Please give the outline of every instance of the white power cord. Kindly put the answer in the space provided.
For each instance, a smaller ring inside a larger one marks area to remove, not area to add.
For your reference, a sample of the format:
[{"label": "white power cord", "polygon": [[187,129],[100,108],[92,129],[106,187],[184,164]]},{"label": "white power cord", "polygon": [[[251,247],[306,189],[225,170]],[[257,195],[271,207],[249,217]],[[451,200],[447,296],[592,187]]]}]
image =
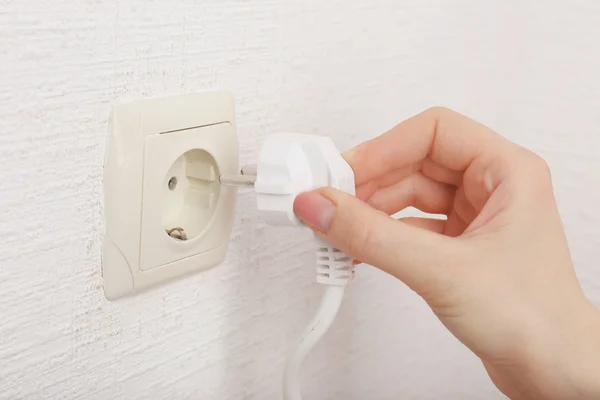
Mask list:
[{"label": "white power cord", "polygon": [[329,329],[336,316],[341,305],[345,290],[345,286],[331,286],[326,289],[318,309],[306,329],[298,346],[292,354],[287,363],[284,374],[283,383],[283,398],[287,400],[301,400],[301,393],[299,381],[300,369],[311,351],[317,343]]},{"label": "white power cord", "polygon": [[317,239],[318,243],[317,256],[317,281],[327,286],[320,304],[313,318],[310,322],[302,336],[301,341],[289,359],[284,373],[283,392],[285,400],[301,400],[301,392],[299,382],[299,378],[301,367],[311,351],[318,342],[329,329],[337,314],[342,302],[346,286],[354,276],[354,267],[352,259],[319,239]]},{"label": "white power cord", "polygon": [[[299,193],[323,187],[332,187],[355,195],[355,187],[353,171],[343,158],[330,138],[321,136],[282,133],[270,136],[262,146],[256,171],[251,168],[243,169],[241,176],[221,176],[221,182],[228,185],[251,186],[254,180],[254,188],[257,195],[257,205],[262,217],[267,223],[284,226],[303,226],[302,222],[295,215],[293,209],[294,200]],[[354,277],[354,267],[352,259],[317,237],[316,246],[317,282],[327,286],[319,308],[304,333],[299,344],[287,362],[283,382],[283,396],[285,400],[302,400],[299,379],[301,367],[315,345],[329,329],[337,314],[343,298],[346,286]]]}]

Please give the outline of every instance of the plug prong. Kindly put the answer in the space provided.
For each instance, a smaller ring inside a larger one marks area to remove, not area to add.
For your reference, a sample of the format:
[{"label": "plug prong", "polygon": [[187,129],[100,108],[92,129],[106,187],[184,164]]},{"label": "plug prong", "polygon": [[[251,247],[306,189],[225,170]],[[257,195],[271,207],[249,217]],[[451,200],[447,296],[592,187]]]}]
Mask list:
[{"label": "plug prong", "polygon": [[242,187],[253,187],[256,180],[256,173],[257,167],[252,165],[250,166],[246,166],[241,169],[239,174],[224,174],[219,177],[220,183],[225,186]]},{"label": "plug prong", "polygon": [[247,165],[241,168],[241,174],[247,176],[257,176],[257,166],[255,165]]}]

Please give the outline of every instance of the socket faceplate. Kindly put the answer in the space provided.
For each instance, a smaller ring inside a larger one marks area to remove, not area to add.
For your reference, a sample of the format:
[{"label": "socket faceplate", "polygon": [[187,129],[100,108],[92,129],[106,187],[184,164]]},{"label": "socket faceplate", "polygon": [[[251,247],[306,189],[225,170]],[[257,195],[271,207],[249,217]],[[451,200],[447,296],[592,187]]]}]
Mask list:
[{"label": "socket faceplate", "polygon": [[114,106],[109,123],[109,139],[104,174],[106,230],[102,264],[105,296],[113,300],[189,273],[206,270],[221,263],[225,256],[235,213],[236,189],[219,185],[219,174],[236,174],[240,170],[233,98],[228,92],[216,91],[140,101]]}]

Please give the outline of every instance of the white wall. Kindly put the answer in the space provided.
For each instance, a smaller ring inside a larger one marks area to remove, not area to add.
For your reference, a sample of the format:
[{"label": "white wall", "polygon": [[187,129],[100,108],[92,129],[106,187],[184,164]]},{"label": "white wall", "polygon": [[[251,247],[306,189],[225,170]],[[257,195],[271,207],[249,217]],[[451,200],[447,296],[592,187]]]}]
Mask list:
[{"label": "white wall", "polygon": [[[251,194],[242,195],[228,259],[221,267],[112,304],[103,298],[100,265],[101,236],[103,229],[101,180],[107,118],[112,102],[226,87],[235,92],[243,161],[252,161],[264,136],[277,130],[330,134],[343,149],[380,133],[397,122],[429,106],[446,105],[470,115],[545,156],[552,166],[558,198],[578,271],[587,294],[600,306],[600,217],[597,211],[600,195],[600,2],[593,0],[566,1],[388,0],[375,1],[177,0],[63,0],[57,1],[3,0],[0,9],[0,399],[84,398],[89,399],[277,399],[285,355],[315,308],[321,291],[314,281],[310,240],[294,231],[274,229],[258,222]],[[477,360],[452,338],[419,299],[399,283],[370,268],[361,267],[334,328],[307,363],[303,380],[307,399],[500,399]]]}]

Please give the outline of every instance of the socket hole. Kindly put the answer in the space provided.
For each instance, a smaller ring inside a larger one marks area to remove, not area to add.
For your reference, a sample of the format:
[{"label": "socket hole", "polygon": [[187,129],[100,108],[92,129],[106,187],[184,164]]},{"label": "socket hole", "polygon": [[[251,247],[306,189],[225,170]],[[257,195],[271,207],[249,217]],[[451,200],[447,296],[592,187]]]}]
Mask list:
[{"label": "socket hole", "polygon": [[168,186],[169,190],[174,191],[177,186],[177,178],[174,176],[170,178],[168,182]]}]

